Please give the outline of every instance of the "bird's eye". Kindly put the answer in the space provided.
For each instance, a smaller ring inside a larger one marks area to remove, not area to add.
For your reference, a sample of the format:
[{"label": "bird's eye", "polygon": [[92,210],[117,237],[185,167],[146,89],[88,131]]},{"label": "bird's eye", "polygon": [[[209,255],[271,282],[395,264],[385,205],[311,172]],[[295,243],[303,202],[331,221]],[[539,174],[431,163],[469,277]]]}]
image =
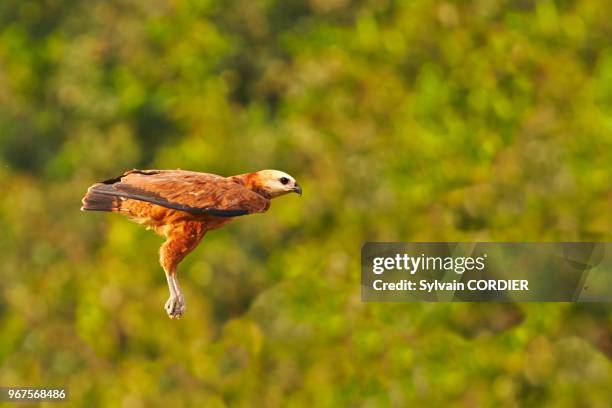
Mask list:
[{"label": "bird's eye", "polygon": [[284,185],[286,185],[289,181],[289,179],[285,177],[281,177],[280,180],[280,182]]}]

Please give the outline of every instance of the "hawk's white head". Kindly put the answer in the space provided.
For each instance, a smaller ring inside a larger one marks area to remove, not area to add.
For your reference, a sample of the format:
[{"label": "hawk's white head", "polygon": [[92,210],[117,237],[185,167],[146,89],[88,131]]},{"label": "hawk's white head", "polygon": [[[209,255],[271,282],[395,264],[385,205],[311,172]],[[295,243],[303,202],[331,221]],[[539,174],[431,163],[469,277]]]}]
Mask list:
[{"label": "hawk's white head", "polygon": [[288,193],[295,192],[301,196],[302,192],[301,186],[296,181],[293,177],[286,173],[276,170],[262,170],[254,173],[250,173],[248,183],[253,190],[264,194],[271,198],[272,198],[284,195]]}]

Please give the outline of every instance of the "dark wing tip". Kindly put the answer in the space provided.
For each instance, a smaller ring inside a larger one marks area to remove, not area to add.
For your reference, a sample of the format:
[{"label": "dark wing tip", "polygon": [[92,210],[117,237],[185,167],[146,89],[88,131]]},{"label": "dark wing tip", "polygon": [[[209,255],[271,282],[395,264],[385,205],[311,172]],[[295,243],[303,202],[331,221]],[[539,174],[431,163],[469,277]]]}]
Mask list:
[{"label": "dark wing tip", "polygon": [[248,215],[249,211],[241,209],[231,210],[223,210],[212,208],[206,208],[202,209],[203,212],[209,215],[220,217],[231,217]]}]

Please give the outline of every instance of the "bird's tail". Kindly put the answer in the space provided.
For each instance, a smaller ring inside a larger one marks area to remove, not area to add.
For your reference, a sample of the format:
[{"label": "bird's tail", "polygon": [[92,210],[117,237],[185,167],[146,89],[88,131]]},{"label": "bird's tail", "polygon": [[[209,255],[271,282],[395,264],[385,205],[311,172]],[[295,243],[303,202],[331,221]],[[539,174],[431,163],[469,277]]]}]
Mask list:
[{"label": "bird's tail", "polygon": [[102,183],[98,183],[90,187],[82,200],[83,204],[81,208],[82,211],[118,211],[121,206],[121,198],[105,193],[105,189],[107,189],[108,185]]}]

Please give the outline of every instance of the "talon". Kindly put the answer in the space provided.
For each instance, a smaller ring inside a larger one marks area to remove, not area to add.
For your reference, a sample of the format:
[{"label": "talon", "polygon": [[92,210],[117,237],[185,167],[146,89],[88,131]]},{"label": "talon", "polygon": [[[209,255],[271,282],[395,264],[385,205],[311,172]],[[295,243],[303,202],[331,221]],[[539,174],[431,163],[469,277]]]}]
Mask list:
[{"label": "talon", "polygon": [[164,308],[170,319],[180,319],[185,311],[185,304],[184,300],[182,296],[170,296],[165,305]]}]

